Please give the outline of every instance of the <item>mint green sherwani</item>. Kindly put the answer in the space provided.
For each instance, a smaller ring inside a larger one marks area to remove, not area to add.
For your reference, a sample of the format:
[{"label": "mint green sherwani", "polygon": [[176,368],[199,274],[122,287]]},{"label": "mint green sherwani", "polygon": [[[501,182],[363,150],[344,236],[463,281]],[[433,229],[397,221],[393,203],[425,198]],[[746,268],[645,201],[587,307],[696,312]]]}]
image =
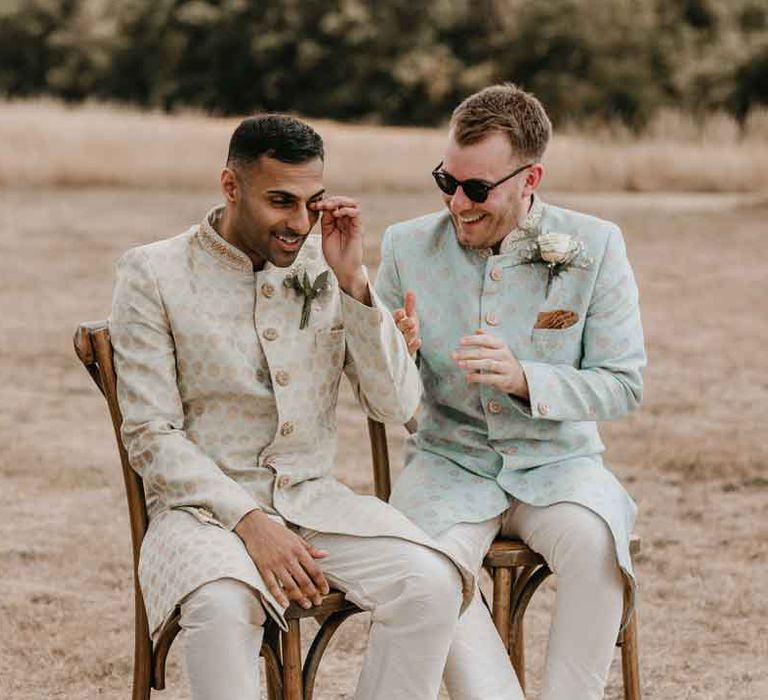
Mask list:
[{"label": "mint green sherwani", "polygon": [[[482,522],[504,512],[515,498],[536,507],[571,501],[591,509],[606,522],[614,537],[619,564],[627,575],[633,575],[628,545],[636,511],[635,503],[603,463],[597,421],[616,418],[635,408],[640,402],[645,355],[636,284],[627,258],[621,231],[613,223],[546,204],[535,197],[526,221],[503,240],[499,254],[460,247],[447,210],[390,226],[383,238],[381,263],[375,289],[389,309],[402,307],[406,290],[415,291],[423,343],[418,358],[424,389],[418,432],[408,440],[405,468],[394,489],[391,502],[434,537],[459,522]],[[469,384],[450,356],[462,338],[480,328],[501,338],[520,361],[528,382],[530,401],[523,401],[487,385]],[[572,267],[556,277],[546,298],[547,268],[541,263],[527,263],[531,242],[542,232],[568,233],[583,242],[586,269]],[[566,329],[534,329],[539,313],[560,309],[578,314],[578,321]]]}]

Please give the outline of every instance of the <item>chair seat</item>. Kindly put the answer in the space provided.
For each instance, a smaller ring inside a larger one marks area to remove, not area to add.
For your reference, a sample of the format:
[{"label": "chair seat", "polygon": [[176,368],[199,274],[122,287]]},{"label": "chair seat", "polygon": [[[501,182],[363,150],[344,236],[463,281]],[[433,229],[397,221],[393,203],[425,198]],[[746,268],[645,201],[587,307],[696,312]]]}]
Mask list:
[{"label": "chair seat", "polygon": [[[528,547],[523,541],[516,539],[498,538],[492,544],[484,560],[484,567],[491,569],[526,566],[536,566],[545,564],[543,557],[538,553]],[[630,552],[633,556],[640,551],[641,539],[638,535],[632,535],[630,539]]]},{"label": "chair seat", "polygon": [[357,606],[346,600],[344,592],[332,588],[329,593],[323,597],[322,604],[305,609],[296,603],[292,603],[286,610],[285,615],[286,620],[295,619],[301,619],[311,617],[325,617],[332,613],[338,612],[344,610],[358,610]]}]

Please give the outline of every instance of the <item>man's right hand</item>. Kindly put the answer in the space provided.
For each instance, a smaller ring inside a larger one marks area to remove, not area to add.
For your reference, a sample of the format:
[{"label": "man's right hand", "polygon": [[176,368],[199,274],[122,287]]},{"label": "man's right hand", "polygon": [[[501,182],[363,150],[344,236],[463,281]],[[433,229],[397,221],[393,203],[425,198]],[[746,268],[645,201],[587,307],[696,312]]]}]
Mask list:
[{"label": "man's right hand", "polygon": [[322,572],[314,560],[327,556],[327,552],[316,548],[283,525],[272,520],[261,510],[252,510],[239,521],[234,530],[244,543],[248,553],[257,567],[270,592],[281,606],[287,607],[290,601],[295,601],[306,609],[321,603],[323,595],[329,593],[329,586]]},{"label": "man's right hand", "polygon": [[407,345],[409,353],[413,358],[421,346],[420,329],[419,319],[415,308],[416,302],[415,294],[411,291],[407,291],[404,300],[404,308],[399,308],[393,312],[394,319],[398,328],[403,335]]}]

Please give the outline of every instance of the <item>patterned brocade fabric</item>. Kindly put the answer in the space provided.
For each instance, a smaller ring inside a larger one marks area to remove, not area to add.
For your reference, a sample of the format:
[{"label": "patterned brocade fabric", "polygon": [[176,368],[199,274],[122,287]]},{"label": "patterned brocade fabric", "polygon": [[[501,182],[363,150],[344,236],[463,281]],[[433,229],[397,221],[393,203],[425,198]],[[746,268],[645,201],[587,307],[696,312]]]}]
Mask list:
[{"label": "patterned brocade fabric", "polygon": [[[620,230],[611,222],[553,206],[535,198],[525,221],[504,239],[498,253],[467,249],[458,244],[451,219],[445,211],[396,224],[385,232],[376,289],[388,308],[401,308],[406,289],[415,292],[421,325],[420,372],[425,391],[420,412],[418,432],[408,442],[405,468],[394,488],[391,502],[433,536],[460,522],[478,522],[494,517],[508,508],[513,498],[539,507],[563,501],[580,503],[604,519],[615,538],[618,562],[629,576],[632,570],[628,547],[636,510],[635,503],[603,463],[597,421],[618,418],[638,406],[642,392],[642,370],[646,362],[636,286]],[[479,329],[499,337],[520,361],[528,383],[530,399],[525,402],[488,385],[470,384],[450,357],[460,338]],[[590,265],[566,269],[548,284],[548,267],[526,256],[526,242],[551,231],[567,235],[580,244]]]},{"label": "patterned brocade fabric", "polygon": [[[365,536],[394,536],[433,546],[432,540],[395,509],[372,497],[357,495],[330,475],[336,456],[336,405],[341,375],[346,374],[364,410],[377,420],[402,424],[414,414],[422,388],[417,371],[388,312],[372,291],[374,307],[364,306],[342,292],[331,273],[328,288],[315,299],[307,328],[299,329],[303,297],[284,280],[305,269],[313,280],[326,269],[319,236],[310,236],[290,269],[267,265],[255,272],[249,257],[222,239],[213,227],[219,210],[215,209],[198,225],[178,236],[128,251],[119,261],[110,324],[123,418],[123,437],[133,467],[143,476],[151,524],[141,550],[140,579],[151,627],[156,629],[184,596],[207,581],[228,576],[244,581],[260,592],[271,613],[283,625],[282,614],[232,527],[256,507],[290,524],[320,531]],[[464,583],[471,592],[471,576]]]}]

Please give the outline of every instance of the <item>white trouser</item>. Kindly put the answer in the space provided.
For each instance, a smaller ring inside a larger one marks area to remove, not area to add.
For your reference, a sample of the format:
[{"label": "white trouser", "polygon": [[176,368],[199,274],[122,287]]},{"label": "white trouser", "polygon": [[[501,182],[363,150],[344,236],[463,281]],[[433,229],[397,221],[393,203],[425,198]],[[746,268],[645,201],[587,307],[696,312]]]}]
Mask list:
[{"label": "white trouser", "polygon": [[[331,586],[346,592],[346,597],[360,607],[373,612],[369,642],[355,696],[359,699],[434,700],[438,695],[448,650],[455,632],[462,598],[460,577],[457,569],[445,556],[420,545],[397,539],[381,537],[367,538],[319,533],[312,537],[312,545],[328,552],[328,556],[319,562]],[[240,700],[259,697],[258,653],[262,641],[265,613],[256,592],[235,579],[222,579],[201,586],[182,602],[180,623],[183,631],[187,671],[194,700]]]},{"label": "white trouser", "polygon": [[[478,573],[485,554],[497,533],[519,538],[542,555],[557,578],[556,603],[550,630],[540,700],[599,700],[602,696],[620,624],[623,607],[623,579],[617,563],[613,538],[605,522],[585,507],[568,502],[539,508],[517,502],[500,517],[478,523],[462,523],[452,527],[437,539]],[[478,593],[460,620],[446,665],[445,683],[452,700],[522,700],[524,696],[492,619]]]}]

